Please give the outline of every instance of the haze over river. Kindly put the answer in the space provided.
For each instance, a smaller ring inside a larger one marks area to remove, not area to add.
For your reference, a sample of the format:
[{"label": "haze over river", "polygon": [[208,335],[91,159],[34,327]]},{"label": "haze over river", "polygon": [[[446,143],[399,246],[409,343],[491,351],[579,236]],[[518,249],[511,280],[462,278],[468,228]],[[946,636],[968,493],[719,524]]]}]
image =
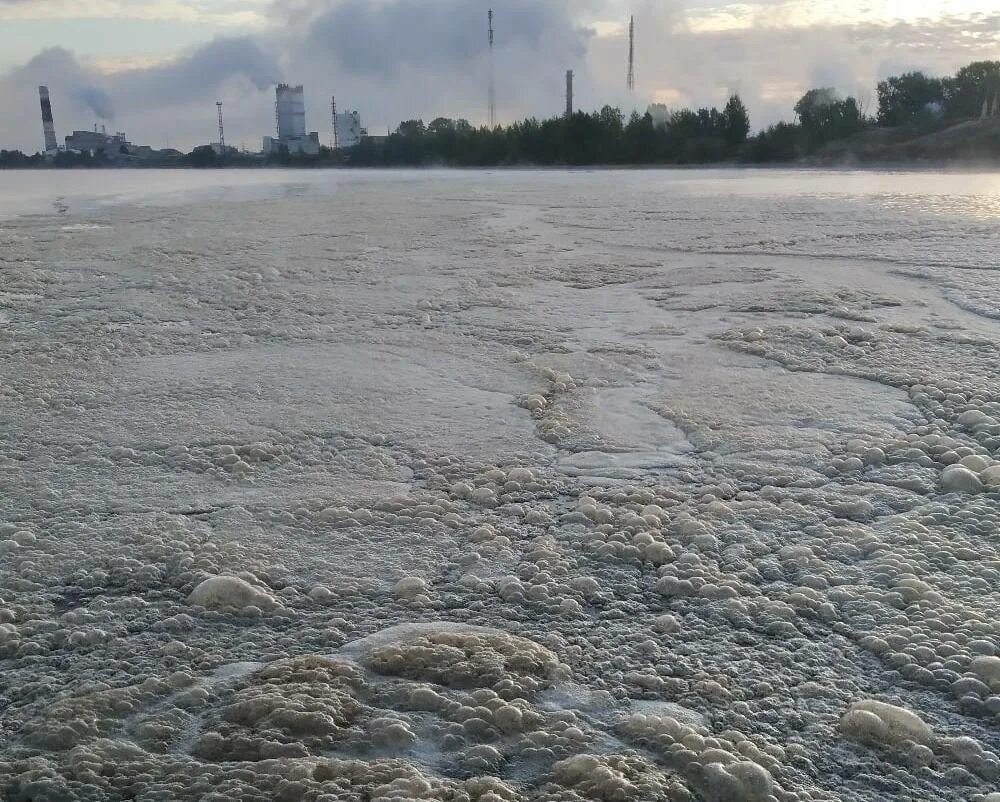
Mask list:
[{"label": "haze over river", "polygon": [[1000,174],[755,171],[266,171],[0,171],[0,799],[41,800],[450,800],[458,802],[613,800],[1000,800]]}]

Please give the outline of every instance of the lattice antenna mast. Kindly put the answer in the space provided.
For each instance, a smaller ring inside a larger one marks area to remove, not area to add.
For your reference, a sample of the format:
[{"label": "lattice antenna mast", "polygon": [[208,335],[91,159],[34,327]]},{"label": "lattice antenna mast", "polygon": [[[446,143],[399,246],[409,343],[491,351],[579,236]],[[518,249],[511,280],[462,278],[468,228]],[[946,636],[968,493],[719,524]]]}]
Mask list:
[{"label": "lattice antenna mast", "polygon": [[635,86],[634,65],[634,16],[631,15],[629,25],[629,43],[628,60],[627,83],[627,88],[630,93],[634,91]]},{"label": "lattice antenna mast", "polygon": [[333,136],[333,143],[332,147],[336,149],[340,147],[339,127],[335,95],[331,99],[331,112]]},{"label": "lattice antenna mast", "polygon": [[496,101],[494,61],[494,39],[493,16],[493,9],[488,9],[488,32],[489,54],[489,83],[488,92],[489,114],[489,123],[491,130],[496,126]]},{"label": "lattice antenna mast", "polygon": [[216,104],[217,108],[218,130],[220,148],[220,152],[225,150],[224,128],[223,121],[223,103],[217,100]]}]

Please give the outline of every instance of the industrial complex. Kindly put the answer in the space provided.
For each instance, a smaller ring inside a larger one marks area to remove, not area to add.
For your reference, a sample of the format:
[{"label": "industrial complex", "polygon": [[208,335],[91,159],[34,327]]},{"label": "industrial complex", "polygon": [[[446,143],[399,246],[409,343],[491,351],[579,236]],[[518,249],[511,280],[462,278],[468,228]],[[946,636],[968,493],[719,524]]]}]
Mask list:
[{"label": "industrial complex", "polygon": [[[262,137],[261,150],[255,154],[226,145],[224,131],[222,101],[216,101],[218,128],[218,140],[200,147],[216,157],[238,154],[250,158],[257,156],[263,161],[270,157],[319,156],[321,152],[320,135],[317,131],[307,132],[304,86],[279,83],[275,89],[275,134]],[[60,147],[56,134],[51,100],[48,87],[39,85],[39,94],[46,160],[54,160],[62,154],[81,154],[102,159],[113,163],[158,162],[176,160],[184,154],[170,148],[158,150],[148,145],[136,145],[129,141],[123,131],[108,133],[103,126],[73,131]],[[335,98],[331,98],[331,150],[354,148],[369,136],[357,109],[338,112]],[[496,91],[493,58],[494,41],[494,14],[492,8],[488,12],[489,75],[488,92],[489,123],[491,130],[496,124]],[[629,20],[628,90],[634,90],[634,20]],[[569,69],[566,73],[566,93],[565,116],[572,116],[574,109],[573,84],[574,73]]]},{"label": "industrial complex", "polygon": [[306,133],[304,94],[303,85],[291,86],[283,83],[277,85],[275,109],[277,137],[264,136],[262,151],[265,155],[286,152],[290,155],[319,155],[320,145],[318,132]]},{"label": "industrial complex", "polygon": [[[70,153],[100,156],[109,161],[123,164],[155,160],[168,160],[182,156],[181,152],[171,149],[157,150],[147,145],[134,145],[123,132],[108,133],[103,126],[94,125],[93,130],[75,130],[64,139],[64,146],[60,146],[56,135],[50,95],[48,86],[39,86],[39,94],[44,141],[44,155],[51,159],[62,153]],[[320,137],[318,131],[307,132],[303,85],[281,84],[275,87],[275,108],[276,134],[262,137],[262,149],[257,155],[263,158],[271,155],[316,156],[320,154]],[[358,145],[367,134],[367,129],[363,127],[359,110],[353,110],[337,113],[336,102],[333,98],[331,102],[332,148],[349,148]],[[218,126],[218,140],[207,146],[219,156],[239,151],[225,143],[222,101],[216,102]]]},{"label": "industrial complex", "polygon": [[180,157],[181,152],[171,149],[157,150],[147,145],[135,145],[128,140],[124,132],[108,133],[102,125],[99,130],[96,124],[92,130],[75,130],[65,138],[63,147],[59,147],[55,129],[51,101],[48,87],[43,85],[38,87],[42,119],[44,142],[44,155],[49,158],[55,158],[60,153],[85,154],[89,156],[101,156],[109,161],[125,164],[156,159],[165,160]]}]

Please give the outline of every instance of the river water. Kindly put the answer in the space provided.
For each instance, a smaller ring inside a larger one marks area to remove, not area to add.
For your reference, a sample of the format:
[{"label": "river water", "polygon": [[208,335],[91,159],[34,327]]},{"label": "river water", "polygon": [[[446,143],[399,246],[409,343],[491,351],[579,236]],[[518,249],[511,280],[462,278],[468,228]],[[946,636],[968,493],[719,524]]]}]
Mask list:
[{"label": "river water", "polygon": [[259,171],[0,171],[0,488],[6,501],[0,522],[0,796],[13,799],[337,799],[602,800],[985,799],[1000,779],[996,729],[1000,714],[1000,359],[1000,176],[987,174],[766,171]]}]

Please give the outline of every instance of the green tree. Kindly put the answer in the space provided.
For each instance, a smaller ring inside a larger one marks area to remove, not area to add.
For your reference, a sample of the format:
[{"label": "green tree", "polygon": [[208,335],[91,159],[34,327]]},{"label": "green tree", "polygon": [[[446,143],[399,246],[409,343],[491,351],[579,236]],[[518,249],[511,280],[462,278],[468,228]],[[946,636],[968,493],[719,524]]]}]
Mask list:
[{"label": "green tree", "polygon": [[878,101],[879,105],[877,119],[880,126],[897,126],[926,121],[928,117],[933,117],[933,110],[937,104],[944,104],[944,82],[940,79],[928,77],[923,72],[911,72],[898,76],[894,76],[880,82],[877,87]]},{"label": "green tree", "polygon": [[944,81],[943,86],[945,113],[951,119],[964,119],[979,118],[985,102],[993,103],[1000,94],[1000,61],[978,61],[961,68],[955,76]]},{"label": "green tree", "polygon": [[748,111],[738,94],[734,94],[729,99],[723,111],[723,137],[730,148],[736,148],[744,143],[750,130],[750,119]]},{"label": "green tree", "polygon": [[648,111],[642,117],[635,110],[630,117],[629,121],[624,130],[624,160],[629,163],[637,164],[655,162],[659,157],[660,152],[659,141],[652,114]]},{"label": "green tree", "polygon": [[186,158],[186,162],[191,166],[201,168],[218,166],[219,161],[218,156],[212,146],[208,145],[195,147]]},{"label": "green tree", "polygon": [[454,120],[443,117],[438,117],[427,125],[426,132],[431,135],[454,134],[456,131],[456,124]]},{"label": "green tree", "polygon": [[[413,138],[417,138],[423,135],[426,130],[424,123],[421,119],[402,121],[397,128],[397,134],[403,137]],[[437,118],[440,120],[444,118]]]},{"label": "green tree", "polygon": [[812,149],[832,140],[847,137],[863,129],[866,124],[856,100],[852,96],[842,100],[832,88],[811,89],[796,103],[794,110],[800,121],[807,147]]},{"label": "green tree", "polygon": [[804,132],[800,125],[784,122],[780,122],[761,132],[750,140],[745,156],[749,161],[761,163],[794,161],[802,155],[803,151],[802,143]]},{"label": "green tree", "polygon": [[36,166],[42,163],[42,158],[40,154],[36,154],[33,156],[28,156],[19,150],[0,150],[0,168],[20,168],[32,166]]}]

